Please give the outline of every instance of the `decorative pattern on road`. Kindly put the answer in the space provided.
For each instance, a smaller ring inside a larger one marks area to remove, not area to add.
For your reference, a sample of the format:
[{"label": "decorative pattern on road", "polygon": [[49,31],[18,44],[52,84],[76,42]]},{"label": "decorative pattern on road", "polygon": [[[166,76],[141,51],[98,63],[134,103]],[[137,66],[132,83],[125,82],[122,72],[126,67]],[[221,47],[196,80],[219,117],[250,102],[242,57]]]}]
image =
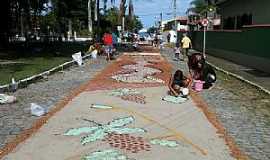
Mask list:
[{"label": "decorative pattern on road", "polygon": [[130,101],[141,104],[146,104],[145,98],[146,98],[142,93],[134,89],[122,88],[121,89],[117,89],[112,91],[109,95],[119,97],[124,100],[129,101]]},{"label": "decorative pattern on road", "polygon": [[134,122],[136,120],[132,116],[128,117],[127,117],[115,119],[110,122],[107,124],[103,125],[98,123],[94,121],[88,120],[95,123],[96,125],[97,126],[89,127],[83,127],[71,129],[70,129],[63,135],[70,136],[78,136],[84,134],[89,134],[86,136],[82,137],[81,141],[82,145],[104,139],[107,135],[112,133],[123,134],[142,133],[147,132],[143,129],[139,128],[129,128],[125,127],[125,126]]},{"label": "decorative pattern on road", "polygon": [[94,152],[89,155],[88,155],[81,159],[84,160],[132,160],[130,159],[126,156],[120,153],[119,151],[113,150],[109,149],[111,150],[106,150]]},{"label": "decorative pattern on road", "polygon": [[148,65],[152,65],[146,61],[142,59],[137,61],[136,60],[136,64],[131,64],[122,66],[122,70],[118,71],[115,75],[112,76],[112,79],[114,79],[118,81],[118,82],[131,83],[163,83],[165,82],[161,79],[156,78],[151,75],[153,75],[159,73],[161,73],[161,71],[157,69],[149,67],[146,66]]},{"label": "decorative pattern on road", "polygon": [[111,133],[113,134],[109,134],[104,141],[107,141],[110,145],[111,147],[116,148],[127,151],[128,152],[137,153],[141,151],[150,151],[151,147],[143,138],[144,137],[136,137],[132,136],[129,134],[121,134]]}]

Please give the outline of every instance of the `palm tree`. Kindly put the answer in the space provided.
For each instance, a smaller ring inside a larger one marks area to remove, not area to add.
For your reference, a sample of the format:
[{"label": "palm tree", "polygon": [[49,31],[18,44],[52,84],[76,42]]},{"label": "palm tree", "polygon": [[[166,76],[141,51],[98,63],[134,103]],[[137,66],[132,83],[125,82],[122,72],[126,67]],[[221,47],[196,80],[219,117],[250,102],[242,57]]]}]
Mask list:
[{"label": "palm tree", "polygon": [[207,16],[207,12],[210,11],[214,11],[218,8],[216,6],[217,0],[194,0],[190,2],[191,7],[186,11],[189,12],[194,12],[194,13],[199,15],[202,16]]},{"label": "palm tree", "polygon": [[126,0],[121,0],[119,10],[120,10],[119,17],[119,22],[121,25],[122,18],[125,17],[126,5]]},{"label": "palm tree", "polygon": [[134,9],[132,0],[129,0],[129,15],[128,15],[130,20],[132,21],[134,17]]}]

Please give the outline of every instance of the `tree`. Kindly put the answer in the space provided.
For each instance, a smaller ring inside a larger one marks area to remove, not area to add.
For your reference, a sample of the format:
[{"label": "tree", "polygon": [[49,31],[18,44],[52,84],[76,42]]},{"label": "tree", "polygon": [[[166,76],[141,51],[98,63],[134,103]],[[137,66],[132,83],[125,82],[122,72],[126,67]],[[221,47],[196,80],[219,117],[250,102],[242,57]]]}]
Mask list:
[{"label": "tree", "polygon": [[125,17],[126,7],[126,0],[121,0],[119,10],[120,10],[119,15],[119,24],[123,23],[122,22],[122,18]]},{"label": "tree", "polygon": [[152,26],[153,27],[148,28],[147,33],[151,34],[156,33],[157,29],[156,27]]},{"label": "tree", "polygon": [[133,16],[133,18],[131,18],[128,16],[126,16],[126,24],[127,30],[133,32],[137,32],[141,29],[143,28],[142,22],[141,22],[137,16]]},{"label": "tree", "polygon": [[134,9],[132,0],[130,0],[129,3],[129,14],[128,15],[130,20],[132,21],[134,17]]},{"label": "tree", "polygon": [[207,12],[210,11],[215,11],[217,9],[216,2],[217,4],[217,0],[194,0],[190,2],[191,7],[186,11],[189,12],[189,11],[193,12],[201,16],[207,16]]}]

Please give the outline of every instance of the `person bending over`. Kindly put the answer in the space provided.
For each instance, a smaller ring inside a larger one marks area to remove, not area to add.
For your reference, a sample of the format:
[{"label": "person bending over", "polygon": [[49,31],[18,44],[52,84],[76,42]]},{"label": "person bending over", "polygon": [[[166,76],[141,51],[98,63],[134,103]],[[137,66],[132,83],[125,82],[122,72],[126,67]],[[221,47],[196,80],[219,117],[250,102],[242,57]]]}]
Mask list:
[{"label": "person bending over", "polygon": [[173,76],[172,74],[172,78],[171,76],[169,87],[170,91],[170,95],[174,96],[178,96],[187,97],[189,93],[189,91],[188,87],[190,84],[191,80],[184,76],[182,71],[181,70],[177,70]]}]

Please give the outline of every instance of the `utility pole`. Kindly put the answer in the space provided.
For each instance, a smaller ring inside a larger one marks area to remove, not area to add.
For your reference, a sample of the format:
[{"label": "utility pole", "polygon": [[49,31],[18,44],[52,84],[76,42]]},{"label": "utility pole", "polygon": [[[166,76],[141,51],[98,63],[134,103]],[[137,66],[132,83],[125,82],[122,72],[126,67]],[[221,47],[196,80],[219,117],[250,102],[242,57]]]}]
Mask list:
[{"label": "utility pole", "polygon": [[122,31],[124,34],[125,28],[125,17],[122,17]]},{"label": "utility pole", "polygon": [[162,26],[163,16],[162,11],[160,14],[160,31],[163,32]]},{"label": "utility pole", "polygon": [[177,7],[176,0],[172,0],[175,2],[173,2],[174,10],[174,19],[175,25],[174,23],[175,29],[176,32],[177,30],[177,24],[176,17]]}]

